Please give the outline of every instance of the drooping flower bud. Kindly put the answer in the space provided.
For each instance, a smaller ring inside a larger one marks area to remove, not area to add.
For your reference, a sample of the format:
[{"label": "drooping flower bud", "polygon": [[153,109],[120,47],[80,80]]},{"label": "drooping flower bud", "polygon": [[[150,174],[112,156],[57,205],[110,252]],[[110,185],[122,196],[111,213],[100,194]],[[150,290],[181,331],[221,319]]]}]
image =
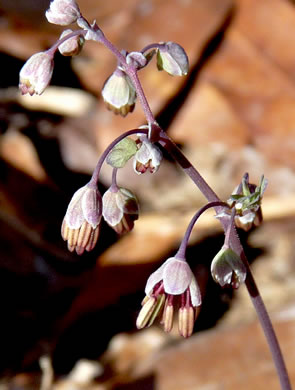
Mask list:
[{"label": "drooping flower bud", "polygon": [[49,8],[46,12],[45,15],[48,21],[53,24],[62,25],[68,25],[73,23],[77,21],[77,20],[81,15],[79,8],[75,0],[52,0]]},{"label": "drooping flower bud", "polygon": [[231,207],[235,207],[236,212],[235,221],[236,226],[243,229],[247,231],[253,226],[259,226],[263,219],[262,215],[261,204],[262,198],[267,186],[267,181],[262,175],[261,180],[259,186],[249,183],[249,178],[248,174],[245,174],[240,185],[237,187],[227,202]]},{"label": "drooping flower bud", "polygon": [[130,191],[124,188],[120,188],[116,186],[111,186],[109,190],[105,192],[102,199],[103,205],[103,209],[102,213],[105,220],[118,234],[123,234],[128,232],[132,230],[134,226],[134,221],[138,219],[139,208],[137,199],[134,194]]},{"label": "drooping flower bud", "polygon": [[[61,54],[65,56],[73,56],[78,55],[81,51],[85,41],[85,39],[83,35],[76,35],[66,40],[66,41],[59,45],[58,49]],[[67,29],[61,34],[60,39],[61,39],[73,32],[71,29]]]},{"label": "drooping flower bud", "polygon": [[158,169],[162,160],[162,153],[158,147],[153,143],[144,135],[140,137],[141,145],[139,149],[136,153],[134,157],[133,163],[134,171],[138,174],[145,173],[148,169],[151,173],[155,173]]},{"label": "drooping flower bud", "polygon": [[192,334],[196,313],[196,308],[201,305],[201,294],[195,278],[186,260],[175,257],[167,259],[158,270],[151,274],[147,282],[145,290],[146,296],[142,304],[142,308],[138,316],[136,324],[139,329],[152,324],[157,316],[162,313],[162,309],[164,308],[161,322],[166,332],[170,332],[173,325],[174,308],[179,308],[178,321],[179,319],[179,333],[184,337],[188,337]]},{"label": "drooping flower bud", "polygon": [[161,45],[157,52],[157,66],[159,70],[164,70],[171,75],[176,76],[182,76],[188,74],[189,63],[187,55],[185,51],[179,44],[172,42],[168,42]]},{"label": "drooping flower bud", "polygon": [[80,256],[85,251],[91,251],[95,246],[98,239],[101,219],[101,204],[102,202],[100,193],[96,188],[87,184],[75,192],[70,202],[63,221],[61,232],[63,239],[68,242],[68,248],[71,252],[75,250]]},{"label": "drooping flower bud", "polygon": [[44,91],[50,82],[52,76],[54,65],[53,59],[51,55],[46,52],[41,52],[35,54],[28,59],[22,68],[20,72],[20,76],[19,87],[22,94],[28,93],[31,95],[35,94],[41,95]]},{"label": "drooping flower bud", "polygon": [[246,278],[247,272],[246,268],[239,255],[230,248],[224,246],[217,254],[214,258],[211,264],[211,273],[214,280],[223,287],[226,285],[230,285],[236,289],[244,282]]},{"label": "drooping flower bud", "polygon": [[133,111],[135,105],[136,97],[136,92],[129,77],[121,69],[117,68],[115,72],[108,78],[103,87],[102,92],[102,96],[106,104],[107,108],[115,113],[124,116]]}]

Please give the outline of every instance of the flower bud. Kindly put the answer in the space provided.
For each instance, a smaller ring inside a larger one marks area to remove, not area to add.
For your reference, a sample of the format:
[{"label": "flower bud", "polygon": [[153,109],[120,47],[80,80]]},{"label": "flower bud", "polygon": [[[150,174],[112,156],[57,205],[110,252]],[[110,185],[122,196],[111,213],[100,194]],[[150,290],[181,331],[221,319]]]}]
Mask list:
[{"label": "flower bud", "polygon": [[189,63],[187,55],[183,48],[179,44],[172,42],[168,42],[160,46],[157,52],[157,66],[159,70],[164,70],[171,75],[176,76],[182,76],[187,74],[188,72]]},{"label": "flower bud", "polygon": [[31,95],[35,94],[41,95],[50,82],[52,76],[54,65],[53,59],[51,55],[46,52],[41,52],[35,54],[28,59],[22,68],[20,72],[20,76],[19,87],[22,94],[28,93]]},{"label": "flower bud", "polygon": [[138,202],[136,198],[132,192],[128,190],[123,188],[119,188],[116,186],[112,186],[109,190],[105,192],[102,199],[103,205],[103,209],[102,213],[105,220],[118,234],[126,233],[132,230],[134,226],[134,221],[138,219],[138,213],[139,211]]},{"label": "flower bud", "polygon": [[68,25],[73,23],[77,21],[77,20],[81,15],[79,8],[75,0],[52,0],[49,8],[46,12],[45,15],[48,21],[51,23],[59,25]]},{"label": "flower bud", "polygon": [[236,289],[244,282],[246,278],[247,272],[246,268],[239,255],[231,249],[227,247],[223,247],[217,254],[214,258],[211,264],[211,272],[213,279],[223,287],[226,285],[232,285],[232,287]]},{"label": "flower bud", "polygon": [[124,116],[133,111],[135,105],[136,97],[136,92],[129,77],[121,69],[117,68],[115,72],[111,75],[105,83],[102,90],[102,96],[106,104],[107,108],[115,113]]},{"label": "flower bud", "polygon": [[101,195],[97,189],[88,184],[76,191],[72,198],[63,221],[61,233],[64,240],[68,242],[68,249],[72,251],[76,250],[77,254],[81,255],[84,251],[91,251],[96,244],[99,234],[101,215]]},{"label": "flower bud", "polygon": [[257,226],[261,224],[263,218],[262,215],[261,204],[262,198],[267,186],[267,181],[262,175],[261,180],[259,186],[249,183],[249,179],[248,174],[245,174],[240,185],[237,187],[227,202],[231,207],[235,207],[236,212],[235,221],[236,226],[243,229],[247,232],[253,226]]},{"label": "flower bud", "polygon": [[151,173],[155,173],[158,169],[162,160],[162,154],[159,148],[155,144],[151,143],[149,139],[145,136],[140,137],[141,145],[139,149],[136,153],[134,157],[133,163],[134,171],[138,174],[145,173],[148,169]]},{"label": "flower bud", "polygon": [[[73,56],[78,55],[81,51],[84,44],[85,40],[83,35],[77,35],[68,39],[64,42],[59,45],[58,49],[61,54],[65,56]],[[61,39],[73,32],[71,29],[67,29],[61,34],[60,39]]]}]

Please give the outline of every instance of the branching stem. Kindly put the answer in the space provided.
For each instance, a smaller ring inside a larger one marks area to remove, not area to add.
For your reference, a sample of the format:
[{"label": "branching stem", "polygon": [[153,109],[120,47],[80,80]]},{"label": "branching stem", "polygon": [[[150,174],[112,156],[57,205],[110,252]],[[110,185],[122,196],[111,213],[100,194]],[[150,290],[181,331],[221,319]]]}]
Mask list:
[{"label": "branching stem", "polygon": [[[91,35],[91,38],[101,43],[115,55],[119,64],[130,78],[135,88],[145,115],[148,125],[148,129],[137,129],[131,130],[123,134],[113,141],[104,152],[99,160],[89,184],[97,186],[98,178],[102,165],[106,157],[116,144],[129,135],[139,133],[148,134],[152,142],[158,141],[175,160],[192,180],[203,194],[209,203],[205,206],[193,217],[179,250],[182,253],[185,249],[192,229],[194,224],[200,215],[209,207],[214,207],[217,214],[223,211],[225,205],[219,198],[199,173],[184,155],[177,146],[157,124],[146,97],[138,77],[138,69],[133,65],[127,63],[125,55],[116,48],[105,36],[96,23],[90,25],[82,15],[77,22],[83,30],[70,34],[59,41],[49,50],[49,54],[53,54],[61,43],[73,36],[80,34],[86,35],[88,31]],[[227,242],[235,252],[239,254],[244,263],[247,268],[247,275],[245,283],[269,345],[279,378],[282,390],[291,390],[290,382],[278,341],[268,314],[250,269],[247,259],[233,223],[233,219],[226,216],[221,215],[219,219],[225,232],[228,232]],[[156,43],[145,47],[141,53],[158,47]]]}]

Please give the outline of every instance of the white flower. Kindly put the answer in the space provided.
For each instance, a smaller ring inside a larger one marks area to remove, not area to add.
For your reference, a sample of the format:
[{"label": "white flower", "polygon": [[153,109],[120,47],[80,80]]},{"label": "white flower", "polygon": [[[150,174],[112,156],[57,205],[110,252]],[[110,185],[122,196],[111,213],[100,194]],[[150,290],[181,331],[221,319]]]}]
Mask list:
[{"label": "white flower", "polygon": [[145,290],[146,296],[143,302],[143,306],[138,316],[136,325],[139,329],[151,325],[157,316],[163,312],[161,322],[166,332],[170,332],[172,328],[173,324],[174,307],[179,308],[178,315],[178,321],[179,333],[184,337],[189,337],[192,333],[196,315],[196,308],[201,305],[201,294],[195,278],[190,268],[185,259],[181,259],[176,257],[172,257],[165,261],[163,265],[158,270],[151,274],[147,282]]},{"label": "white flower", "polygon": [[179,259],[175,257],[171,257],[165,261],[159,269],[152,274],[150,276],[147,282],[145,290],[146,295],[151,297],[154,291],[155,286],[160,282],[164,283],[163,284],[163,289],[165,294],[170,295],[179,295],[183,294],[188,290],[190,297],[192,306],[195,307],[199,306],[201,303],[201,295],[195,278],[188,264],[185,260]]}]

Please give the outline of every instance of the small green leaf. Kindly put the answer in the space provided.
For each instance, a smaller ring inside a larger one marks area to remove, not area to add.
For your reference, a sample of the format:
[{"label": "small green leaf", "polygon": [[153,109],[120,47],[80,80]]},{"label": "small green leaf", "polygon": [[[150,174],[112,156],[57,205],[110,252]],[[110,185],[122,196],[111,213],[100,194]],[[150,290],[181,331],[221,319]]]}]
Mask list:
[{"label": "small green leaf", "polygon": [[135,141],[130,138],[126,137],[115,146],[108,155],[106,161],[106,162],[114,168],[120,168],[124,167],[127,162],[130,158],[134,156],[137,151],[137,146]]}]

